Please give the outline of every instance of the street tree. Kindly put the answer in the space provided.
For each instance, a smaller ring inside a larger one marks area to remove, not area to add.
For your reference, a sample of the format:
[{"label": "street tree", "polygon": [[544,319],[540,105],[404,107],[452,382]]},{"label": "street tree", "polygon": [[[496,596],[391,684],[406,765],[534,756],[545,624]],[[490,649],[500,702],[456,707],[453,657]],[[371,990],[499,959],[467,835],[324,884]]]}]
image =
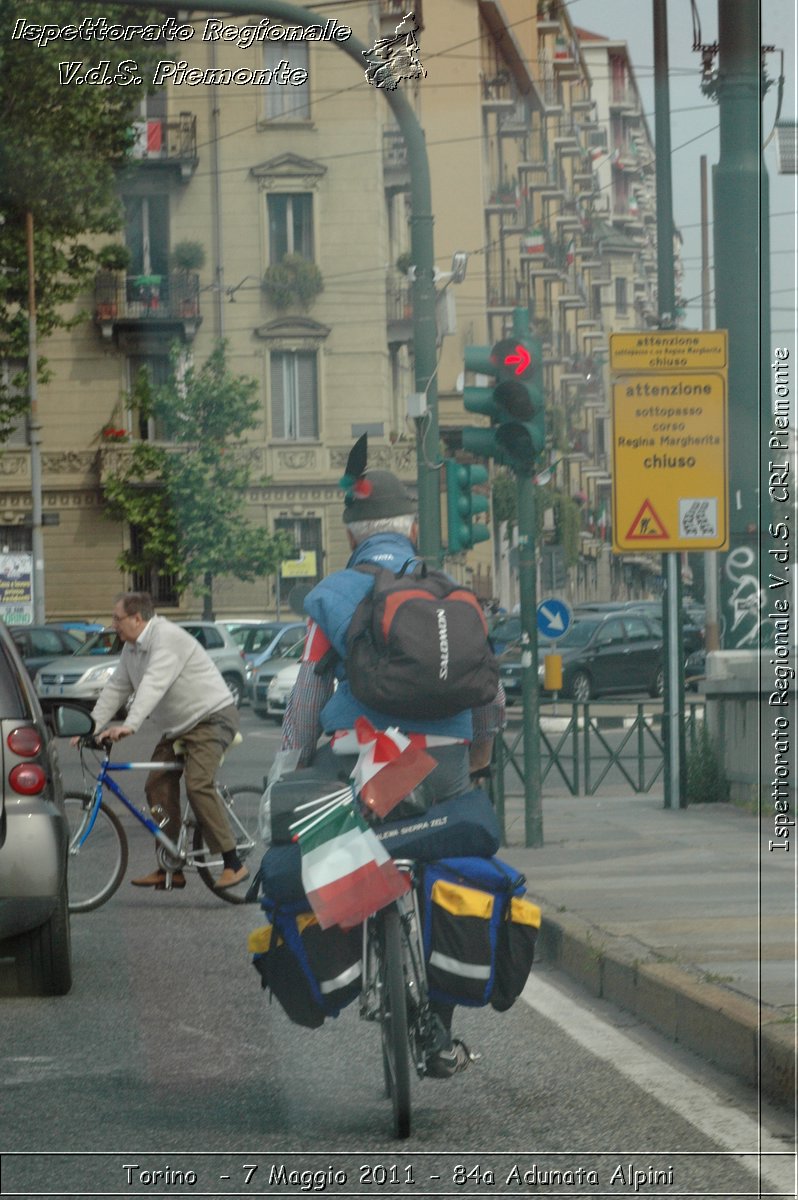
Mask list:
[{"label": "street tree", "polygon": [[119,558],[121,569],[132,572],[153,569],[173,575],[178,591],[202,595],[204,618],[213,619],[213,584],[216,577],[229,575],[247,582],[276,571],[280,562],[294,553],[291,539],[284,532],[271,533],[250,523],[244,511],[251,472],[244,435],[257,424],[257,381],[229,372],[224,344],[220,344],[201,367],[190,366],[180,373],[178,352],[174,352],[172,381],[156,388],[146,370],[140,373],[128,401],[142,420],[153,418],[162,434],[163,442],[140,441],[123,454],[120,467],[107,478],[105,486],[109,517],[126,521],[137,530],[136,548],[126,550]]},{"label": "street tree", "polygon": [[[133,140],[132,115],[147,86],[143,83],[123,87],[85,86],[62,82],[58,63],[80,59],[90,42],[52,40],[47,45],[20,36],[19,22],[43,26],[79,24],[87,15],[86,6],[66,1],[54,7],[48,0],[0,0],[0,243],[0,362],[8,364],[0,379],[0,442],[4,441],[27,405],[28,291],[26,224],[29,213],[33,219],[36,277],[37,331],[42,340],[57,328],[73,326],[85,316],[68,308],[86,287],[96,267],[96,237],[119,229],[123,217],[114,183],[118,172],[128,161]],[[126,43],[125,48],[143,69],[153,53],[152,46]],[[102,10],[110,22],[121,15],[125,24],[134,23],[139,11],[110,8]],[[45,359],[39,358],[39,379],[48,379]]]}]

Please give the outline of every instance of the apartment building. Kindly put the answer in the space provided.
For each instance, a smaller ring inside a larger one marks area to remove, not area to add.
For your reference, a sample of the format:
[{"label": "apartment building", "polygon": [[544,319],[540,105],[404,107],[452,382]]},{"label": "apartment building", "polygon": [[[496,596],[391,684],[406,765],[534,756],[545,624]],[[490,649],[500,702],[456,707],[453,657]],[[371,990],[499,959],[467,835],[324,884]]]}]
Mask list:
[{"label": "apartment building", "polygon": [[[104,482],[136,439],[159,440],[161,432],[127,402],[137,372],[146,367],[156,382],[166,377],[175,345],[182,361],[201,363],[223,338],[232,370],[257,380],[261,419],[241,449],[251,465],[250,519],[292,532],[310,574],[250,583],[217,579],[213,598],[219,614],[287,613],[316,578],[346,561],[338,481],[353,439],[368,430],[371,462],[415,480],[417,431],[405,412],[413,375],[409,173],[406,151],[383,95],[333,40],[204,39],[207,16],[194,14],[192,39],[165,51],[163,80],[137,116],[135,161],[120,181],[127,255],[105,264],[84,304],[90,317],[46,344],[53,380],[40,389],[44,490],[46,615],[105,616],[110,596],[125,585],[150,587],[162,610],[177,615],[199,611],[198,597],[176,595],[168,576],[127,577],[117,568],[118,555],[139,533],[105,516]],[[653,155],[639,100],[621,107],[610,86],[616,58],[633,99],[637,91],[624,46],[573,28],[565,4],[441,0],[415,5],[424,78],[400,83],[424,127],[430,165],[436,264],[445,274],[455,251],[468,252],[466,280],[454,287],[441,275],[439,386],[441,431],[475,420],[462,409],[463,349],[502,337],[516,307],[528,307],[542,342],[552,441],[541,580],[578,597],[613,587],[625,568],[611,563],[608,547],[609,481],[606,358],[608,331],[638,326],[653,307]],[[8,444],[1,454],[0,537],[11,549],[25,549],[31,466],[24,445]],[[485,595],[512,594],[511,546],[500,542],[453,565]],[[393,33],[406,8],[393,0],[345,9],[354,35],[367,46]],[[269,271],[287,258],[317,266],[324,290],[280,294]],[[210,72],[279,72],[285,61],[296,74],[291,85],[216,84]],[[259,20],[236,17],[225,24],[251,30]]]}]

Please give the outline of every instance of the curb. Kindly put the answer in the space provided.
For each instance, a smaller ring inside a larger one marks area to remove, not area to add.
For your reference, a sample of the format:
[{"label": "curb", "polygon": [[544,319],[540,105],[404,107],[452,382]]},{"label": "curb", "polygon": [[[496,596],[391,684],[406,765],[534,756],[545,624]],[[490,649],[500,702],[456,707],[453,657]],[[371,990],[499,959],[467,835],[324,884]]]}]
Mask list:
[{"label": "curb", "polygon": [[761,1088],[762,1094],[780,1105],[792,1105],[795,1093],[795,1038],[793,1022],[777,1010],[768,1008],[723,987],[707,983],[682,968],[651,958],[647,949],[631,939],[618,938],[570,913],[553,918],[543,917],[538,945],[539,957],[570,976],[598,998],[609,1000],[644,1020],[649,1025],[751,1086]]}]

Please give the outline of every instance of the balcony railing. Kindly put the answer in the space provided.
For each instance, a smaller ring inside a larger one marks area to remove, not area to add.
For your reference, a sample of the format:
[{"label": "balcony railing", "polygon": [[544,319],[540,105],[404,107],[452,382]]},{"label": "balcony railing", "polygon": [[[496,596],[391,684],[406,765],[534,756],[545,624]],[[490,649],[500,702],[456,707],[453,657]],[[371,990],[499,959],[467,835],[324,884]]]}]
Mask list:
[{"label": "balcony railing", "polygon": [[187,179],[193,173],[198,162],[196,128],[196,116],[182,112],[177,119],[171,121],[160,118],[148,118],[134,123],[135,142],[131,154],[137,160],[178,167],[182,175]]},{"label": "balcony railing", "polygon": [[167,275],[150,275],[126,276],[106,271],[97,275],[95,281],[95,319],[102,327],[111,326],[118,321],[178,321],[198,323],[200,315],[199,277],[196,272],[177,271]]}]

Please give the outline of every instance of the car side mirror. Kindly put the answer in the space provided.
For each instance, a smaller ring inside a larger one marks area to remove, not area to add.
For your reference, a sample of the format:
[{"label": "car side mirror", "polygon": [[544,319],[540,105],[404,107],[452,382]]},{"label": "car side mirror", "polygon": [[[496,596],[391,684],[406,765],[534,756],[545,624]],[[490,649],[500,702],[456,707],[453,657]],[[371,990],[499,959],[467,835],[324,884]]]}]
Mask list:
[{"label": "car side mirror", "polygon": [[86,736],[94,732],[94,721],[86,709],[79,706],[61,703],[52,708],[48,714],[55,736],[64,737]]}]

